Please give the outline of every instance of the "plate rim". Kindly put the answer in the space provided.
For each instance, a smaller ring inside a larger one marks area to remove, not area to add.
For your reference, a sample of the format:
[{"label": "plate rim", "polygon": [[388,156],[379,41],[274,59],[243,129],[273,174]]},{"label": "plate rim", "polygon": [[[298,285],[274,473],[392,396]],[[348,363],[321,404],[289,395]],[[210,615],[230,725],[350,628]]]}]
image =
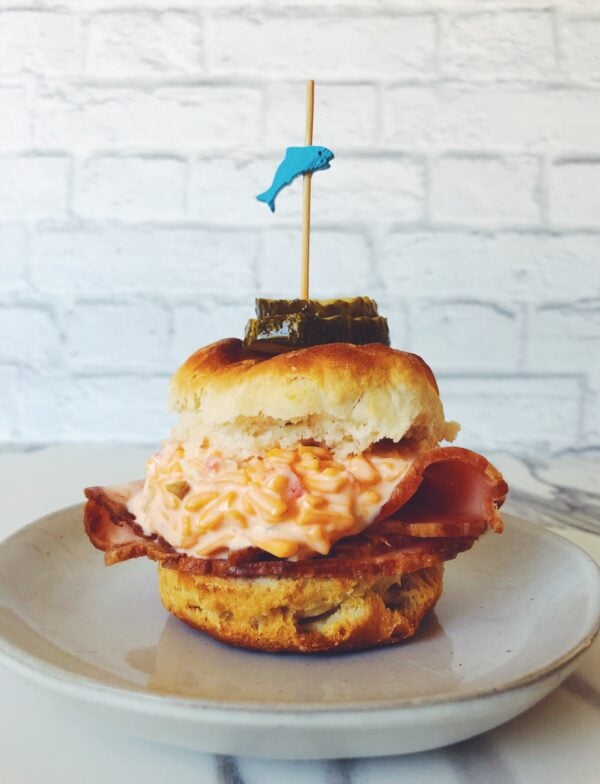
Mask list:
[{"label": "plate rim", "polygon": [[[179,713],[189,713],[188,718],[211,712],[217,716],[235,713],[250,717],[276,715],[278,719],[299,717],[309,714],[346,716],[404,711],[449,706],[501,696],[541,683],[568,668],[589,649],[600,631],[600,567],[592,557],[576,544],[545,527],[514,515],[506,514],[508,520],[544,539],[560,545],[584,560],[591,569],[589,576],[596,581],[598,586],[595,621],[585,635],[564,653],[544,666],[495,688],[482,688],[460,695],[444,694],[402,698],[385,702],[377,701],[350,702],[325,706],[318,703],[272,704],[250,702],[220,702],[216,700],[204,700],[185,696],[103,684],[88,676],[77,674],[46,662],[6,639],[0,625],[0,662],[21,676],[60,693],[79,699],[87,699],[105,706],[143,708],[145,713],[164,714],[166,709]],[[54,516],[73,513],[85,505],[78,503],[55,510],[27,524],[0,541],[0,549],[21,536],[28,530],[40,526]]]}]

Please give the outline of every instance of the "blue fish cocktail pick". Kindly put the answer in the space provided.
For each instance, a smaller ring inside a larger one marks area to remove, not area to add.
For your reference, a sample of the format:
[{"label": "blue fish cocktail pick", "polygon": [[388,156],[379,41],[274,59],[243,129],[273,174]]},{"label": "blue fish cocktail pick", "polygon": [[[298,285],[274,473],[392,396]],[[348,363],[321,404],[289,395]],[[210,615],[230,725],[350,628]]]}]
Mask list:
[{"label": "blue fish cocktail pick", "polygon": [[275,200],[280,191],[300,175],[330,168],[330,162],[334,157],[334,153],[326,147],[312,145],[301,147],[288,147],[285,157],[277,169],[273,182],[270,188],[256,197],[260,201],[267,203],[273,213],[275,209]]}]

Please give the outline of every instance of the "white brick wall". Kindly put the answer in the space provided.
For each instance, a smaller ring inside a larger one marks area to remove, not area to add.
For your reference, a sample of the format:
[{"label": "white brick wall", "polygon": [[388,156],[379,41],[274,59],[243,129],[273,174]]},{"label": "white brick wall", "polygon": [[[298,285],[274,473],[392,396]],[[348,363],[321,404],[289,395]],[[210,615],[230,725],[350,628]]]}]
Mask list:
[{"label": "white brick wall", "polygon": [[75,212],[83,218],[112,218],[116,220],[153,220],[160,221],[185,217],[187,164],[185,160],[165,157],[128,157],[104,156],[86,159],[75,183]]},{"label": "white brick wall", "polygon": [[531,226],[539,223],[540,207],[538,196],[539,164],[534,158],[521,156],[486,157],[445,156],[433,162],[431,184],[431,208],[433,221],[442,224],[473,226],[477,225],[498,228],[505,225],[514,226]]},{"label": "white brick wall", "polygon": [[129,77],[146,77],[198,73],[203,52],[203,41],[201,33],[201,20],[198,15],[175,12],[158,13],[140,10],[132,12],[127,11],[102,13],[92,17],[89,24],[86,74],[93,77],[121,77],[124,73]]},{"label": "white brick wall", "polygon": [[524,9],[506,10],[501,14],[486,10],[481,13],[458,13],[442,17],[441,58],[443,75],[454,78],[542,78],[556,66],[556,54],[554,42],[552,13],[545,9],[531,11],[526,8],[527,4],[523,3]]},{"label": "white brick wall", "polygon": [[573,160],[557,161],[552,167],[550,174],[549,192],[550,218],[553,224],[559,227],[597,227],[600,223],[600,158],[596,160]]},{"label": "white brick wall", "polygon": [[371,78],[428,76],[434,73],[436,32],[435,17],[432,13],[396,16],[366,15],[359,9],[357,13],[308,15],[300,14],[254,14],[247,16],[238,14],[210,16],[206,22],[207,45],[206,50],[209,73],[217,75],[254,75],[263,77],[269,72],[298,79],[298,67],[309,67],[322,78],[346,79],[349,71]]},{"label": "white brick wall", "polygon": [[69,185],[71,166],[69,159],[65,156],[18,155],[13,154],[8,157],[0,158],[0,216],[7,221],[15,221],[43,219],[65,219],[68,213]]},{"label": "white brick wall", "polygon": [[600,448],[600,4],[594,0],[331,0],[72,0],[5,1],[0,8],[0,440],[27,443],[68,440],[157,441],[167,432],[166,391],[169,374],[193,349],[224,334],[241,334],[255,295],[295,296],[298,285],[300,187],[285,193],[274,216],[253,197],[268,186],[285,146],[303,141],[305,77],[317,78],[315,141],[333,147],[337,156],[331,170],[314,178],[312,290],[315,296],[370,293],[389,317],[395,345],[422,353],[436,370],[449,416],[464,421],[463,444],[523,451]]},{"label": "white brick wall", "polygon": [[71,74],[81,73],[83,43],[83,20],[75,14],[68,14],[42,10],[21,10],[17,2],[14,9],[8,8],[4,2],[0,26],[0,73],[7,74],[31,73],[52,76]]}]

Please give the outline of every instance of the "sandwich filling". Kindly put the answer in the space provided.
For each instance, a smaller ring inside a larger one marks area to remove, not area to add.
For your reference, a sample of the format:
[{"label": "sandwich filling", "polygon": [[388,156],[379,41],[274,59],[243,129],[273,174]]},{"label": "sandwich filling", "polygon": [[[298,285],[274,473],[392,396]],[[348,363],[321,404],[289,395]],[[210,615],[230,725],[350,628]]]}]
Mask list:
[{"label": "sandwich filling", "polygon": [[128,508],[146,535],[158,535],[179,552],[194,557],[225,557],[233,551],[255,546],[279,558],[300,559],[318,553],[325,556],[339,539],[360,533],[375,520],[418,455],[420,449],[412,442],[397,444],[376,444],[364,453],[339,458],[324,446],[300,445],[294,449],[274,448],[259,456],[236,460],[208,446],[172,440],[166,442],[160,452],[148,461],[146,480],[142,489],[129,501]]}]

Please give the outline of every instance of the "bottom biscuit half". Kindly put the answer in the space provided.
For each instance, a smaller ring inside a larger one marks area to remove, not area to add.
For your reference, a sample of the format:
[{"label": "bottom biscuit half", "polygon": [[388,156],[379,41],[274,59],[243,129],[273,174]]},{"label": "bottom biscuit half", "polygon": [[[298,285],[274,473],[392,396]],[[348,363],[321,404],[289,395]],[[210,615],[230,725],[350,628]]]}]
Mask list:
[{"label": "bottom biscuit half", "polygon": [[424,616],[436,603],[442,591],[443,567],[441,563],[409,574],[361,579],[305,576],[298,578],[259,577],[253,578],[218,577],[180,572],[176,569],[159,566],[159,587],[162,603],[167,610],[191,626],[221,641],[239,647],[271,652],[313,652],[337,650],[356,650],[396,643],[415,634]]}]

